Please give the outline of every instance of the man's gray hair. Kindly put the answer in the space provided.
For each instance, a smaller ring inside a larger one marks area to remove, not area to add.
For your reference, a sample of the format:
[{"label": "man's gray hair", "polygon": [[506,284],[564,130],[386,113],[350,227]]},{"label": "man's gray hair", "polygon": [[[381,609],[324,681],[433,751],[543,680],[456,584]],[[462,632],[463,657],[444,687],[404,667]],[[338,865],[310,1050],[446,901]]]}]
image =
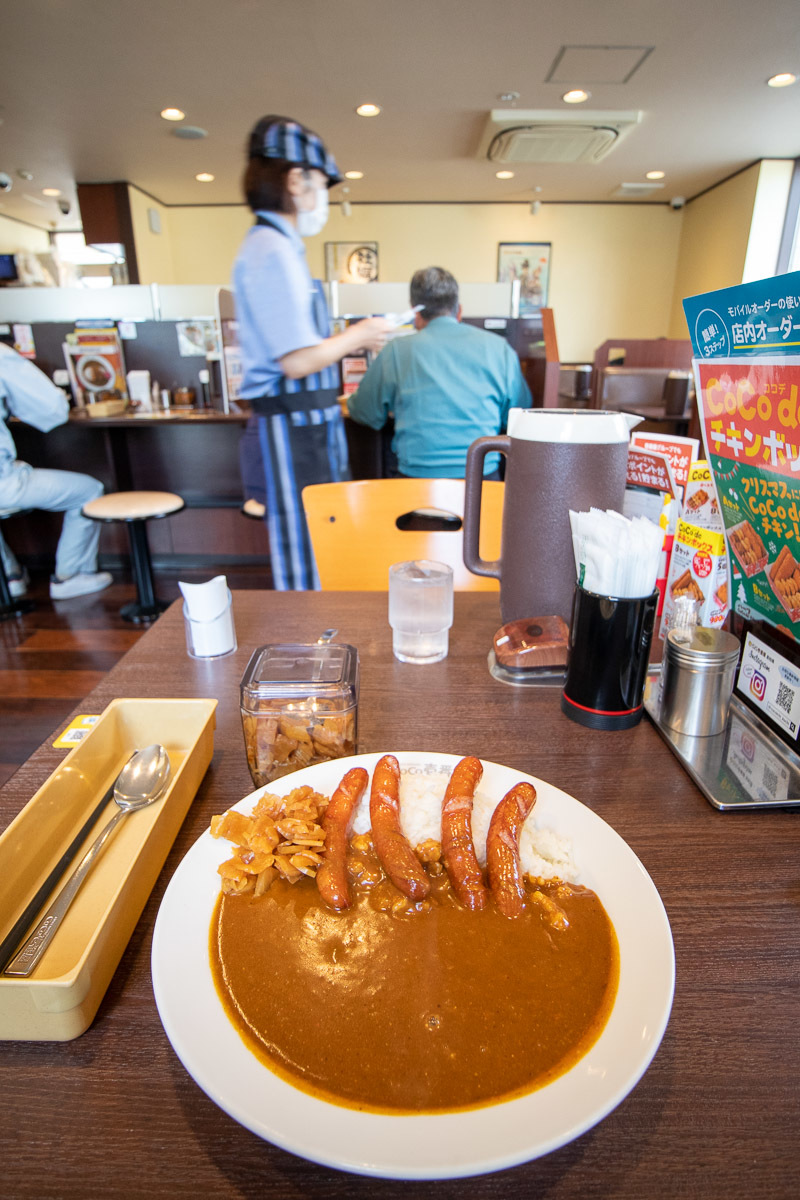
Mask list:
[{"label": "man's gray hair", "polygon": [[410,295],[411,305],[415,307],[420,304],[424,306],[420,314],[426,321],[442,315],[456,315],[459,304],[459,296],[458,283],[452,274],[440,267],[428,267],[415,272],[410,283]]}]

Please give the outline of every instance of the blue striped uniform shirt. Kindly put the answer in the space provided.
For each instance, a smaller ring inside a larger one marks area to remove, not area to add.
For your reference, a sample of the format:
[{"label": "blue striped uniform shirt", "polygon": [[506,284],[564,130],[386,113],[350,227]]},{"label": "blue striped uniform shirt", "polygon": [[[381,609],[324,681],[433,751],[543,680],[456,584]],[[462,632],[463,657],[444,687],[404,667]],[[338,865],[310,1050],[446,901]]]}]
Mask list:
[{"label": "blue striped uniform shirt", "polygon": [[248,400],[287,393],[339,388],[339,373],[335,365],[299,380],[288,379],[281,371],[279,360],[290,352],[317,344],[329,335],[329,319],[322,288],[312,280],[307,264],[304,243],[290,222],[276,213],[259,213],[270,225],[254,225],[247,233],[234,265],[233,278],[243,371],[241,397]]}]

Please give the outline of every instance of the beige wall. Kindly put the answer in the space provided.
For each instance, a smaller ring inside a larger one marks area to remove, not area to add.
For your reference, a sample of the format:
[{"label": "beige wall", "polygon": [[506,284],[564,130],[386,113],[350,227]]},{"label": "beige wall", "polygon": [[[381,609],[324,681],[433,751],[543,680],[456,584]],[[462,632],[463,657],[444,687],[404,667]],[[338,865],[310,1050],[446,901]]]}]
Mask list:
[{"label": "beige wall", "polygon": [[760,172],[760,163],[755,165],[692,202],[683,211],[683,229],[675,274],[675,285],[669,323],[669,337],[686,338],[688,333],[681,303],[684,298],[709,291],[739,284],[742,280]]},{"label": "beige wall", "polygon": [[[354,205],[351,218],[344,218],[336,205],[323,234],[308,241],[308,262],[313,275],[324,278],[324,241],[371,240],[379,243],[381,281],[406,281],[417,267],[436,264],[449,269],[463,282],[495,281],[499,241],[552,242],[550,305],[554,308],[561,361],[590,360],[597,345],[609,338],[657,337],[666,334],[683,215],[660,205],[544,205],[534,218],[526,205],[430,205]],[[236,251],[252,219],[245,207],[176,207],[165,210],[161,228],[168,229],[169,257],[162,255],[162,268],[151,251],[153,236],[146,237],[146,208],[135,220],[141,282],[228,283]],[[140,255],[140,237],[147,252]]]},{"label": "beige wall", "polygon": [[322,241],[366,239],[379,242],[381,280],[404,281],[420,266],[439,265],[453,272],[461,282],[487,282],[496,280],[498,242],[551,242],[552,250],[549,304],[554,311],[561,361],[591,360],[596,347],[609,337],[656,337],[665,333],[682,217],[662,205],[544,205],[534,218],[526,205],[487,205],[354,206],[352,218],[343,218],[337,207],[322,236],[309,242],[309,262],[313,273],[323,275]]},{"label": "beige wall", "polygon": [[0,215],[0,253],[13,254],[24,252],[35,253],[45,253],[51,250],[48,231],[37,229],[33,227]]},{"label": "beige wall", "polygon": [[[128,190],[140,284],[157,283],[170,284],[194,281],[175,279],[172,254],[170,209],[162,205],[135,187],[129,185]],[[148,209],[155,209],[160,220],[161,233],[154,233],[150,227]]]},{"label": "beige wall", "polygon": [[249,209],[243,206],[176,207],[169,210],[173,262],[175,275],[174,284],[226,284],[230,282],[232,266],[240,243],[253,219]]}]

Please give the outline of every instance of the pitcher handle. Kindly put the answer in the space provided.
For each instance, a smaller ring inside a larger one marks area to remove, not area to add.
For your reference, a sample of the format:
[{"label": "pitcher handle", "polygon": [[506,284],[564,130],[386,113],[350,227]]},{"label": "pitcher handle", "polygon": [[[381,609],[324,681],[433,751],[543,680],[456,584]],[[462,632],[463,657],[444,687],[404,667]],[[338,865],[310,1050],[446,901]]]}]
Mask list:
[{"label": "pitcher handle", "polygon": [[481,505],[484,461],[488,452],[499,452],[507,457],[510,451],[511,439],[506,435],[479,438],[471,444],[467,451],[465,475],[465,499],[463,537],[463,561],[471,573],[501,579],[502,558],[492,562],[481,559],[479,551]]}]

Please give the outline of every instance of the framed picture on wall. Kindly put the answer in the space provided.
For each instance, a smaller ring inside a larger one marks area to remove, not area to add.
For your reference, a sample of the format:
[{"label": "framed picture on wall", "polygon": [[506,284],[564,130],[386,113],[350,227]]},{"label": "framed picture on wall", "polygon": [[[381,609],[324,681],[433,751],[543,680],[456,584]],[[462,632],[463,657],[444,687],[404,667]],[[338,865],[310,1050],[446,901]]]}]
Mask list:
[{"label": "framed picture on wall", "polygon": [[498,282],[520,282],[520,316],[527,315],[547,306],[551,253],[551,243],[499,243],[498,248],[498,267],[497,278]]},{"label": "framed picture on wall", "polygon": [[378,242],[326,242],[325,247],[326,280],[344,283],[370,283],[378,281]]}]

